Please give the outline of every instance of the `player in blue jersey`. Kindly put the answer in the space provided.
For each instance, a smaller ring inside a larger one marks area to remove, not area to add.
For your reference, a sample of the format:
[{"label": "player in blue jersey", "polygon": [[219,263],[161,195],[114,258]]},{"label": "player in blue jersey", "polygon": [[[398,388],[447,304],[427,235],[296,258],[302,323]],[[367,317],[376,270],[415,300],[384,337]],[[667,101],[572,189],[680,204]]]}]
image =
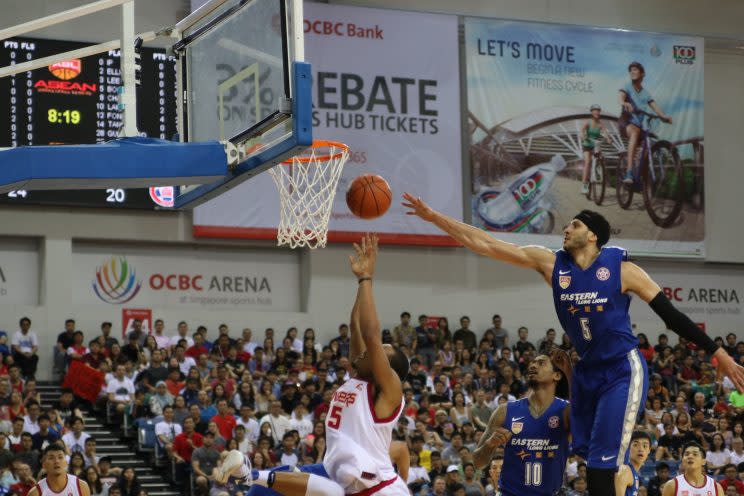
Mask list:
[{"label": "player in blue jersey", "polygon": [[569,448],[569,402],[556,396],[569,397],[570,359],[564,351],[555,349],[551,356],[541,355],[535,358],[528,367],[526,377],[530,390],[527,397],[500,405],[492,414],[486,431],[481,438],[473,456],[476,467],[483,469],[489,465],[498,446],[504,446],[504,460],[498,485],[503,496],[553,496],[561,489]]},{"label": "player in blue jersey", "polygon": [[407,213],[432,223],[474,252],[501,261],[537,271],[553,289],[557,316],[581,358],[573,373],[571,422],[574,451],[587,461],[589,493],[593,496],[606,496],[614,493],[614,475],[618,467],[626,462],[631,436],[637,415],[644,404],[647,387],[646,366],[637,348],[637,339],[632,332],[628,311],[631,293],[636,294],[658,314],[669,329],[697,345],[718,360],[718,371],[729,377],[738,390],[744,392],[744,369],[684,314],[676,309],[653,280],[637,265],[627,260],[625,249],[605,246],[610,238],[610,224],[598,213],[585,210],[576,215],[564,229],[563,249],[556,252],[537,246],[520,246],[499,240],[486,232],[435,211],[419,198],[406,193],[403,205],[411,210]]},{"label": "player in blue jersey", "polygon": [[629,463],[620,466],[615,476],[615,496],[637,496],[640,485],[640,474],[641,468],[649,456],[651,445],[651,439],[648,433],[638,430],[632,433],[629,454]]}]

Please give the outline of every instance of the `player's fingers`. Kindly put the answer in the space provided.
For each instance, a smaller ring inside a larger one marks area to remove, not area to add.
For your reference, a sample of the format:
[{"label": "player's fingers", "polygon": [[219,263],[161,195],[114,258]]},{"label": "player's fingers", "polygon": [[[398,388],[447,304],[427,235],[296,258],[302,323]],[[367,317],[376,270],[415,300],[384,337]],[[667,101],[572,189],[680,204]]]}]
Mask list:
[{"label": "player's fingers", "polygon": [[731,378],[737,388],[739,392],[744,392],[744,368],[738,365],[736,365],[732,375],[736,376]]},{"label": "player's fingers", "polygon": [[357,256],[361,256],[363,253],[361,248],[357,243],[353,243],[353,246]]}]

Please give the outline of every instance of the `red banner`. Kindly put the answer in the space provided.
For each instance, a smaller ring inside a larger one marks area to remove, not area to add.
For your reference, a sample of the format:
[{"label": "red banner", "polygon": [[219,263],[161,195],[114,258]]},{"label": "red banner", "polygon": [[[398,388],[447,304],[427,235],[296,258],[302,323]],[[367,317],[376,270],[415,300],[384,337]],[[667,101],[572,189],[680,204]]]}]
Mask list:
[{"label": "red banner", "polygon": [[91,402],[96,401],[105,381],[105,377],[104,373],[92,368],[78,360],[72,360],[63,382],[62,387],[71,389],[76,396],[83,398]]}]

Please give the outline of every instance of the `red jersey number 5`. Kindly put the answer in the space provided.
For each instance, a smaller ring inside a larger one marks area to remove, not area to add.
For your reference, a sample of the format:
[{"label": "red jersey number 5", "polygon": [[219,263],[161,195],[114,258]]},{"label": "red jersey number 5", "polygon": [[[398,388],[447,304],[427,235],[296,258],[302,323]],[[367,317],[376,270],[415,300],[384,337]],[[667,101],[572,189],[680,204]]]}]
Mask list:
[{"label": "red jersey number 5", "polygon": [[327,426],[334,429],[338,429],[340,425],[341,419],[342,406],[336,405],[329,411],[328,417]]}]

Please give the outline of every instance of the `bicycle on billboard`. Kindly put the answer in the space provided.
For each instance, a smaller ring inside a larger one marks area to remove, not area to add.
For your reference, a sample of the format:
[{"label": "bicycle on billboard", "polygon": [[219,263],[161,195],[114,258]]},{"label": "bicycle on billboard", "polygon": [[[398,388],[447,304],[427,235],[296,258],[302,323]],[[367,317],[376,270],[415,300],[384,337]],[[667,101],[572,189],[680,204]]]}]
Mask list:
[{"label": "bicycle on billboard", "polygon": [[641,146],[636,159],[632,165],[632,182],[624,183],[622,171],[627,170],[627,153],[621,155],[617,176],[616,192],[619,206],[626,210],[630,207],[635,191],[640,189],[646,211],[655,225],[664,228],[672,226],[679,216],[682,209],[684,197],[684,170],[676,147],[668,141],[659,139],[656,132],[661,119],[659,115],[638,110],[635,112],[643,116],[640,140]]}]

